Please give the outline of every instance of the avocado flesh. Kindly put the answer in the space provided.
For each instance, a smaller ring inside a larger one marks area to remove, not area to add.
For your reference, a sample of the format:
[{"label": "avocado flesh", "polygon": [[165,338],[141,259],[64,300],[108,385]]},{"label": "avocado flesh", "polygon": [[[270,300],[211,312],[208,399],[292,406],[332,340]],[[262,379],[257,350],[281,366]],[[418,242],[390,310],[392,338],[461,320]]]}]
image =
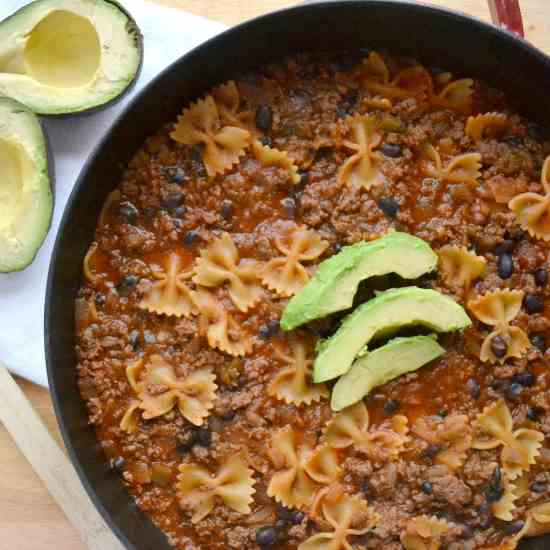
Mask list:
[{"label": "avocado flesh", "polygon": [[347,372],[354,360],[374,337],[390,334],[404,327],[412,325],[422,325],[436,332],[448,332],[462,329],[470,325],[471,321],[461,306],[448,297],[433,290],[414,287],[405,287],[384,292],[368,302],[360,306],[352,313],[346,317],[337,332],[318,346],[318,353],[314,366],[314,381],[318,383],[335,378]]},{"label": "avocado flesh", "polygon": [[51,222],[53,207],[53,198],[48,169],[48,158],[46,141],[40,125],[35,115],[24,106],[9,98],[0,98],[0,185],[0,272],[9,272],[23,269],[32,262],[46,235]]},{"label": "avocado flesh", "polygon": [[0,22],[0,94],[11,97],[26,105],[36,113],[50,115],[80,112],[103,105],[120,96],[137,76],[141,62],[142,50],[140,34],[131,18],[114,4],[103,0],[37,0],[23,8],[4,21]]},{"label": "avocado flesh", "polygon": [[289,301],[281,320],[281,327],[285,330],[290,330],[308,322],[351,307],[360,282],[371,277],[395,273],[405,279],[414,279],[437,268],[438,257],[426,242],[407,233],[394,232],[374,241],[362,242],[343,248],[341,252],[320,264],[314,276],[304,288]]},{"label": "avocado flesh", "polygon": [[405,338],[395,338],[383,346],[361,357],[354,362],[348,372],[341,376],[333,388],[331,402],[332,411],[339,411],[359,401],[369,394],[373,388],[380,386],[406,373],[415,371],[443,354],[445,351],[432,336],[417,336]]}]

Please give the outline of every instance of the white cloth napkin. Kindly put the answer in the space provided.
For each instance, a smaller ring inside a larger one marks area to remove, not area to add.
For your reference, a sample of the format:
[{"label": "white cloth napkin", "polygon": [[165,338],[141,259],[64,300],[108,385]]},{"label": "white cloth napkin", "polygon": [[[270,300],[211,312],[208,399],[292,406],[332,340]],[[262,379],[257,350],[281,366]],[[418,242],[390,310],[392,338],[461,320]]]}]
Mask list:
[{"label": "white cloth napkin", "polygon": [[[118,104],[91,116],[61,120],[45,120],[45,126],[53,152],[56,173],[55,210],[52,226],[44,244],[31,266],[19,273],[0,274],[0,359],[15,373],[44,386],[47,382],[43,342],[43,315],[47,272],[54,239],[66,201],[86,158],[130,98],[164,68],[174,60],[200,43],[225,29],[224,25],[179,10],[161,6],[140,0],[119,0],[135,18],[144,36],[144,63],[138,83],[128,95]],[[25,0],[1,0],[0,5],[0,21],[29,2]]]}]

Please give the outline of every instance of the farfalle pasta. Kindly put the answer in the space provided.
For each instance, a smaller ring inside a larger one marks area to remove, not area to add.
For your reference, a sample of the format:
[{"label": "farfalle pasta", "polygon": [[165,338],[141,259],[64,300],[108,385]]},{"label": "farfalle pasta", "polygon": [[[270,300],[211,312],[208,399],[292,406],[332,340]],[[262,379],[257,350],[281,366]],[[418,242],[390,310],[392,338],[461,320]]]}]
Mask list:
[{"label": "farfalle pasta", "polygon": [[349,495],[339,486],[334,486],[321,494],[316,505],[319,509],[319,515],[329,527],[330,531],[317,533],[298,546],[298,550],[348,550],[352,548],[349,538],[360,536],[368,532],[375,526],[378,519],[376,515],[370,513],[367,501],[358,495]]},{"label": "farfalle pasta", "polygon": [[254,135],[257,131],[254,122],[254,115],[252,111],[247,109],[241,109],[241,100],[238,88],[234,79],[220,85],[213,89],[212,96],[214,98],[222,123],[226,126],[233,127],[237,127],[249,132]]},{"label": "farfalle pasta", "polygon": [[429,94],[429,100],[432,106],[439,108],[451,110],[463,114],[468,114],[472,111],[473,97],[473,90],[474,80],[467,78],[457,80],[447,83],[437,94],[432,88]]},{"label": "farfalle pasta", "polygon": [[340,472],[337,455],[328,445],[321,445],[315,448],[306,441],[300,441],[300,437],[289,425],[274,434],[271,441],[270,450],[270,456],[276,471],[272,476],[267,489],[267,494],[278,502],[288,507],[305,508],[311,505],[314,496],[319,487],[319,484],[326,485],[336,480]]},{"label": "farfalle pasta", "polygon": [[542,535],[550,532],[550,502],[546,502],[535,505],[527,511],[527,520],[524,527],[526,537],[533,537]]},{"label": "farfalle pasta", "polygon": [[261,268],[257,261],[249,259],[241,259],[238,251],[231,236],[227,233],[223,233],[221,237],[215,239],[206,247],[202,249],[194,267],[193,281],[198,285],[209,287],[216,287],[227,282],[229,296],[239,310],[245,312],[257,303],[262,294],[262,289],[259,283]]},{"label": "farfalle pasta", "polygon": [[467,153],[452,157],[447,163],[445,167],[438,151],[432,145],[428,145],[425,149],[425,159],[421,166],[424,174],[444,182],[458,183],[477,184],[477,180],[481,174],[480,172],[481,164],[481,155],[478,153]]},{"label": "farfalle pasta", "polygon": [[329,245],[315,232],[301,226],[275,238],[275,246],[282,255],[269,261],[262,270],[262,283],[271,290],[284,297],[290,297],[303,288],[311,277],[303,263],[316,260],[323,254]]},{"label": "farfalle pasta", "polygon": [[394,459],[403,451],[408,440],[408,419],[401,415],[394,416],[390,421],[382,424],[375,429],[369,429],[369,415],[365,403],[361,401],[335,415],[327,425],[325,436],[328,445],[336,449],[343,449],[353,446],[353,448],[365,453],[373,460],[382,462]]},{"label": "farfalle pasta", "polygon": [[193,272],[191,268],[183,266],[182,258],[175,252],[168,256],[164,270],[153,269],[152,273],[155,280],[143,296],[139,306],[142,309],[158,314],[179,317],[189,317],[196,314],[197,310],[192,297],[192,292],[187,283],[191,279]]},{"label": "farfalle pasta", "polygon": [[402,534],[400,540],[405,550],[439,550],[442,546],[442,536],[449,531],[453,529],[453,525],[444,520],[428,516],[419,516],[410,520],[407,525],[406,529]]},{"label": "farfalle pasta", "polygon": [[356,152],[339,168],[338,180],[342,185],[348,184],[358,188],[362,187],[367,189],[383,183],[384,178],[381,168],[383,156],[375,150],[381,144],[381,136],[377,120],[372,115],[354,117],[348,123],[352,139],[343,140],[344,147]]},{"label": "farfalle pasta", "polygon": [[239,160],[251,142],[252,136],[250,132],[239,127],[222,124],[217,106],[212,96],[209,95],[199,100],[183,111],[170,135],[172,139],[180,143],[191,146],[200,144],[204,145],[202,159],[208,175],[212,177],[218,174],[222,174]]},{"label": "farfalle pasta", "polygon": [[491,509],[494,517],[504,521],[512,521],[514,517],[513,513],[516,508],[515,502],[519,497],[517,493],[515,484],[509,480],[507,476],[504,476],[502,483],[503,494],[497,501],[492,504]]},{"label": "farfalle pasta", "polygon": [[312,378],[313,357],[311,348],[306,341],[294,338],[289,342],[289,351],[283,350],[278,344],[274,344],[275,355],[285,366],[279,370],[268,386],[268,393],[280,400],[298,406],[311,403],[328,397],[329,393],[325,384],[314,384]]},{"label": "farfalle pasta", "polygon": [[550,240],[550,155],[544,162],[541,174],[541,183],[544,191],[544,195],[531,192],[522,193],[513,198],[508,204],[521,227],[527,231],[534,237],[546,241]]},{"label": "farfalle pasta", "polygon": [[245,454],[241,452],[228,458],[219,468],[216,473],[212,473],[203,466],[192,464],[180,464],[179,469],[178,481],[176,485],[176,492],[181,507],[192,512],[191,522],[195,524],[201,521],[211,513],[219,502],[240,514],[249,514],[253,500],[255,480],[253,474],[253,470],[248,467]]},{"label": "farfalle pasta", "polygon": [[502,468],[507,477],[511,480],[517,479],[523,472],[528,471],[535,462],[540,450],[544,436],[541,432],[527,428],[521,428],[514,430],[512,416],[504,400],[500,399],[486,407],[476,420],[475,427],[477,435],[472,443],[472,447],[479,450],[494,449],[502,446],[501,457]]},{"label": "farfalle pasta", "polygon": [[[141,409],[142,417],[147,420],[164,415],[171,411],[176,405],[183,417],[194,425],[200,426],[209,415],[215,401],[217,386],[215,382],[215,376],[209,367],[193,371],[182,379],[177,376],[174,367],[161,356],[156,354],[151,356],[146,363],[142,358],[126,366],[126,377],[137,398],[129,407],[127,414],[131,414]],[[122,429],[128,430],[129,417],[123,421],[126,427],[121,424]]]},{"label": "farfalle pasta", "polygon": [[[481,361],[503,362],[512,357],[520,357],[530,346],[529,339],[522,329],[510,324],[516,317],[520,311],[524,295],[523,291],[499,290],[488,293],[468,302],[468,307],[478,320],[495,329],[484,339],[480,352]],[[495,355],[492,344],[493,339],[499,337],[506,345],[506,352],[499,357]]]},{"label": "farfalle pasta", "polygon": [[491,112],[490,113],[480,114],[476,116],[472,116],[468,117],[465,128],[466,135],[472,139],[475,143],[479,143],[484,137],[495,137],[505,132],[508,126],[508,120],[507,116],[501,113]]},{"label": "farfalle pasta", "polygon": [[300,176],[298,172],[298,168],[287,154],[286,152],[278,150],[262,144],[258,141],[254,141],[252,145],[253,154],[256,160],[265,167],[274,166],[284,169],[288,172],[288,178],[291,183],[296,184],[300,182]]},{"label": "farfalle pasta", "polygon": [[446,282],[451,285],[468,289],[473,281],[481,277],[485,271],[487,262],[484,257],[476,255],[475,252],[468,250],[464,247],[448,245],[441,248],[438,253],[439,257],[439,268]]}]

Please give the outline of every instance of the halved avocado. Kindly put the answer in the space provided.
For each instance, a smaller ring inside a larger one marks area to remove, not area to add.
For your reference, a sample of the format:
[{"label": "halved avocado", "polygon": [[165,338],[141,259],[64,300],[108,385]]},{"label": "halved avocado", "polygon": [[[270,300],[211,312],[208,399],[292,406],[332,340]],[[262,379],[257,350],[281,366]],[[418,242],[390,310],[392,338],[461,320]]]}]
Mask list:
[{"label": "halved avocado", "polygon": [[436,332],[447,332],[462,329],[470,325],[471,321],[462,307],[450,298],[433,290],[414,287],[405,287],[384,292],[368,302],[360,306],[351,314],[346,317],[337,332],[319,345],[314,367],[314,381],[318,383],[335,378],[347,372],[354,360],[374,337],[387,335],[409,325],[422,325]]},{"label": "halved avocado", "polygon": [[44,240],[50,225],[53,211],[53,176],[50,177],[47,142],[38,119],[28,108],[12,99],[0,97],[0,272],[11,272],[23,269],[31,263]]},{"label": "halved avocado", "polygon": [[138,75],[142,60],[142,37],[134,20],[117,4],[103,0],[36,0],[0,23],[0,94],[11,97],[23,103],[36,113],[47,115],[55,115],[82,112],[105,105],[121,97]]},{"label": "halved avocado", "polygon": [[443,354],[445,350],[437,342],[434,336],[414,336],[416,337],[395,338],[383,346],[361,357],[354,362],[348,372],[341,376],[335,385],[332,392],[331,405],[332,410],[338,411],[352,405],[367,396],[373,388],[384,384],[406,373],[415,371]]},{"label": "halved avocado", "polygon": [[414,279],[437,268],[438,257],[426,242],[407,233],[394,232],[374,241],[358,243],[344,248],[339,253],[320,264],[314,276],[304,288],[290,300],[282,316],[281,323],[282,330],[289,330],[308,322],[351,307],[360,282],[371,277],[394,273],[406,279]]}]

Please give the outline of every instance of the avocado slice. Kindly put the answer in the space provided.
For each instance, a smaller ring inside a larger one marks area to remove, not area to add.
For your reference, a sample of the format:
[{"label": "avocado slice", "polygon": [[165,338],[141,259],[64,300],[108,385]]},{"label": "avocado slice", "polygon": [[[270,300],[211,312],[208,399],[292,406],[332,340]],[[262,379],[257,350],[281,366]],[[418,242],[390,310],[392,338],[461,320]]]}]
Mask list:
[{"label": "avocado slice", "polygon": [[469,317],[461,306],[448,297],[433,290],[414,287],[404,287],[383,292],[373,299],[357,308],[354,312],[346,317],[337,332],[318,346],[318,353],[314,365],[314,381],[318,383],[335,378],[347,372],[354,360],[374,337],[390,334],[406,326],[419,324],[437,332],[445,332],[463,329],[471,324]]},{"label": "avocado slice", "polygon": [[382,385],[406,373],[415,371],[424,365],[442,355],[445,351],[437,342],[434,336],[414,336],[416,337],[397,338],[393,339],[383,346],[361,357],[354,362],[348,372],[341,376],[333,388],[331,402],[332,411],[339,411],[359,401],[369,394],[374,387]]},{"label": "avocado slice", "polygon": [[360,282],[371,277],[395,273],[405,279],[414,279],[437,268],[438,256],[425,241],[406,233],[394,232],[374,241],[357,243],[343,248],[339,253],[320,264],[314,276],[304,288],[289,301],[281,320],[281,327],[285,330],[290,330],[308,322],[351,307]]},{"label": "avocado slice", "polygon": [[84,112],[107,104],[120,97],[136,79],[142,63],[142,37],[134,20],[116,3],[104,0],[38,0],[27,5],[0,23],[0,94],[13,98],[26,105],[37,114],[54,115]]},{"label": "avocado slice", "polygon": [[38,119],[28,108],[12,99],[0,97],[0,272],[9,272],[21,270],[31,263],[44,240],[51,222],[53,210],[53,174],[50,178],[47,143]]}]

